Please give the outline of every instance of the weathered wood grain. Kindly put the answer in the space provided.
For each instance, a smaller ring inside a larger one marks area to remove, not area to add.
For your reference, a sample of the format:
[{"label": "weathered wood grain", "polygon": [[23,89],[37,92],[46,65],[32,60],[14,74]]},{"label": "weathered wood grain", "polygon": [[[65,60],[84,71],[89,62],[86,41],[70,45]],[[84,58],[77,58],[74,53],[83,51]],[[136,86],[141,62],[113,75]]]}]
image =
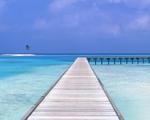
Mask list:
[{"label": "weathered wood grain", "polygon": [[87,58],[78,58],[69,69],[66,73],[59,81],[55,86],[44,99],[37,107],[27,119],[28,120],[119,120],[119,118],[116,113],[105,92],[100,84],[97,79],[97,78],[91,68],[86,59]]}]

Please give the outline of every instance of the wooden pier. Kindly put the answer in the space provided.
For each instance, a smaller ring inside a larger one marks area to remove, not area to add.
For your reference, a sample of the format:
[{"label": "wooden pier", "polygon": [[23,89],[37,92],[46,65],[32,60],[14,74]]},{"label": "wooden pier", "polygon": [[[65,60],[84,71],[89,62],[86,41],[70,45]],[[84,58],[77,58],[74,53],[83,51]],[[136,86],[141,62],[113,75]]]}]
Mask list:
[{"label": "wooden pier", "polygon": [[89,62],[94,62],[95,66],[97,63],[104,64],[130,64],[128,63],[134,64],[138,64],[142,63],[142,64],[146,63],[150,63],[150,56],[90,56],[87,58]]},{"label": "wooden pier", "polygon": [[119,112],[116,108],[111,99],[103,87],[103,86],[96,75],[95,74],[89,64],[86,58],[78,58],[67,71],[59,80],[42,100],[40,100],[36,106],[22,119],[25,120],[123,120],[123,118]]}]

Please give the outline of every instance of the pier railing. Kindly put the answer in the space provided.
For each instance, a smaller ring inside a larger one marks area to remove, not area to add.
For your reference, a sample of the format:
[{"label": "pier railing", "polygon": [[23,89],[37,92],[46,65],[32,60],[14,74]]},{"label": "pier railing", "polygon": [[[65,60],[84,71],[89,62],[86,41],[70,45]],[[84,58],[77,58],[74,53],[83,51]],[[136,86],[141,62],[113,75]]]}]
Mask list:
[{"label": "pier railing", "polygon": [[143,63],[141,64],[150,63],[150,56],[89,56],[91,57],[87,57],[88,61],[90,62],[94,62],[95,66],[97,63],[104,64],[139,64]]}]

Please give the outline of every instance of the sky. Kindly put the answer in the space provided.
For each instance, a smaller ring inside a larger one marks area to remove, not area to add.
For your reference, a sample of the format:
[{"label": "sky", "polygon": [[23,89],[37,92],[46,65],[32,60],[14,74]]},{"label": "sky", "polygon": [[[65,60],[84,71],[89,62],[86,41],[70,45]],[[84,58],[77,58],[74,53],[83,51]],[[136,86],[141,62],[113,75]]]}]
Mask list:
[{"label": "sky", "polygon": [[[150,0],[0,0],[0,53],[65,53],[150,53]],[[31,49],[27,51],[25,48],[26,44],[30,45]]]}]

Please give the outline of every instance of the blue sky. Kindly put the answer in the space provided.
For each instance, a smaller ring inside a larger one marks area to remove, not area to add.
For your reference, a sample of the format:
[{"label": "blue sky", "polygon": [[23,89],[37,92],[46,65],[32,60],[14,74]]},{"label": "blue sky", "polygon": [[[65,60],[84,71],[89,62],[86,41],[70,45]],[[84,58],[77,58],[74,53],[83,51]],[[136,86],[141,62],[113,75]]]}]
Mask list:
[{"label": "blue sky", "polygon": [[25,45],[28,44],[33,48],[28,52],[39,53],[150,53],[150,0],[0,0],[0,53],[21,53],[25,52]]}]

